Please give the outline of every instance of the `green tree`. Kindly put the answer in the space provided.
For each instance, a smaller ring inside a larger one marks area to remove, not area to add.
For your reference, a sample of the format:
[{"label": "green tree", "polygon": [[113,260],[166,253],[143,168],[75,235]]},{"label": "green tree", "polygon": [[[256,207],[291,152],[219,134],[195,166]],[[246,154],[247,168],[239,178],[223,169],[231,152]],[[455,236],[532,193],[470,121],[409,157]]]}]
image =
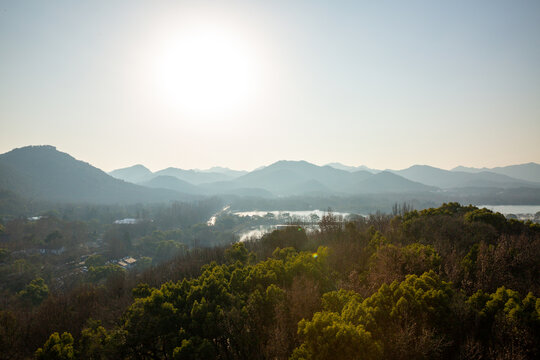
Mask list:
[{"label": "green tree", "polygon": [[378,291],[364,300],[356,293],[342,290],[323,295],[324,311],[316,313],[311,320],[304,320],[299,323],[299,332],[304,340],[293,354],[292,359],[319,359],[357,359],[361,353],[362,358],[383,358],[400,359],[429,357],[440,358],[446,349],[447,342],[441,340],[442,335],[451,332],[454,319],[451,308],[452,290],[449,284],[441,280],[434,272],[430,271],[420,276],[408,275],[404,281],[381,286]]},{"label": "green tree", "polygon": [[38,305],[47,297],[49,293],[49,289],[45,282],[42,278],[36,278],[29,283],[25,288],[25,289],[20,292],[19,295],[23,300],[28,301],[34,305]]},{"label": "green tree", "polygon": [[298,333],[305,339],[302,345],[293,352],[291,359],[297,360],[304,359],[326,360],[331,359],[355,359],[360,358],[368,360],[381,358],[381,348],[380,344],[372,339],[371,333],[366,330],[361,324],[356,326],[343,320],[338,314],[330,312],[319,312],[314,315],[311,321],[300,320]]},{"label": "green tree", "polygon": [[74,340],[71,334],[67,332],[65,332],[60,336],[58,332],[54,332],[45,343],[43,347],[38,349],[35,353],[35,358],[38,360],[67,360],[74,359],[74,350],[73,346]]},{"label": "green tree", "polygon": [[226,250],[226,257],[228,261],[233,263],[237,261],[240,261],[240,263],[244,264],[247,262],[248,256],[248,251],[244,245],[243,243],[239,242],[234,244],[230,247],[230,248]]},{"label": "green tree", "polygon": [[125,269],[118,265],[113,264],[109,264],[104,266],[90,267],[87,274],[89,281],[94,282],[98,282],[105,279],[109,278],[113,276],[122,276],[126,273]]},{"label": "green tree", "polygon": [[100,360],[118,358],[123,358],[122,354],[119,353],[123,335],[122,331],[114,330],[110,332],[108,331],[102,326],[100,321],[89,319],[86,328],[82,330],[77,349],[76,350],[77,358],[87,360]]}]

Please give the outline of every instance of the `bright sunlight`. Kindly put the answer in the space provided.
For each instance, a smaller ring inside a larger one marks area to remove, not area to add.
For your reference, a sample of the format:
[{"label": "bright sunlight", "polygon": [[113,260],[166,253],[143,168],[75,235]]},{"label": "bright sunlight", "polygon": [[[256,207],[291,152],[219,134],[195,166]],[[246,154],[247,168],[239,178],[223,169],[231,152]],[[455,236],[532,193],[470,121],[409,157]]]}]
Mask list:
[{"label": "bright sunlight", "polygon": [[164,99],[173,107],[184,113],[197,116],[211,116],[228,114],[248,105],[253,98],[257,83],[257,72],[255,55],[241,35],[215,25],[206,24],[184,28],[169,40],[163,48],[163,53],[159,56],[157,64],[157,75],[158,85]]}]

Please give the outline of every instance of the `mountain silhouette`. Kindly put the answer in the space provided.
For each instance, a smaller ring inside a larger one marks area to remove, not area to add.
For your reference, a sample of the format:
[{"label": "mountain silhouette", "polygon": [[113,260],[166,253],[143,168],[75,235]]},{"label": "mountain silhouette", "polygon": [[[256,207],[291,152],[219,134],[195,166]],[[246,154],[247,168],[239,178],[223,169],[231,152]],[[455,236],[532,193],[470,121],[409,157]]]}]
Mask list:
[{"label": "mountain silhouette", "polygon": [[108,204],[113,203],[130,203],[164,201],[176,199],[188,199],[193,197],[170,190],[147,188],[116,179],[85,162],[77,160],[66,153],[58,151],[54,146],[45,146],[31,146],[15,149],[7,153],[0,155],[0,186],[28,199],[61,202],[79,202]]}]

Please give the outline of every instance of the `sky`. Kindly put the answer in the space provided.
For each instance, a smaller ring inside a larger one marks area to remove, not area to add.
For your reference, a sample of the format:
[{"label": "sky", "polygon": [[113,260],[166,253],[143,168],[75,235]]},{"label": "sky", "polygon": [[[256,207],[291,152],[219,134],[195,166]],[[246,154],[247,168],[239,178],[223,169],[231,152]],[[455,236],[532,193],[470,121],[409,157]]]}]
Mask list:
[{"label": "sky", "polygon": [[0,154],[25,145],[49,144],[106,171],[142,163],[153,171],[171,166],[183,168],[208,168],[216,165],[249,170],[284,159],[309,161],[320,165],[333,162],[383,169],[401,169],[419,163],[449,169],[458,166],[492,167],[540,161],[540,1],[381,1],[157,1],[50,1],[0,0]]}]

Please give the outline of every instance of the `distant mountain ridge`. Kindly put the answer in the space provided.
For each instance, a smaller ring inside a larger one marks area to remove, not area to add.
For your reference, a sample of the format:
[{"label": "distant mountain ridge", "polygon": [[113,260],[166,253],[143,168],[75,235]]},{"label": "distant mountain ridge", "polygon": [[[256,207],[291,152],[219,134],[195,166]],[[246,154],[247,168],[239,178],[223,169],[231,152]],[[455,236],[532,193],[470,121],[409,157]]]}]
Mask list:
[{"label": "distant mountain ridge", "polygon": [[109,172],[109,175],[122,180],[138,184],[138,183],[147,182],[158,176],[172,176],[195,185],[212,182],[230,180],[248,173],[247,171],[242,171],[234,170],[222,167],[215,167],[204,170],[192,169],[186,170],[174,167],[170,167],[154,172],[152,172],[144,166],[139,164],[130,167],[118,169]]},{"label": "distant mountain ridge", "polygon": [[[202,186],[207,193],[214,194],[232,191],[241,188],[267,190],[275,195],[284,196],[308,194],[331,194],[340,195],[391,192],[411,192],[434,191],[438,189],[460,189],[483,188],[504,189],[525,187],[540,188],[540,181],[529,181],[494,172],[480,170],[476,172],[469,171],[445,170],[426,165],[414,165],[406,169],[381,171],[363,166],[354,167],[335,162],[324,166],[318,166],[305,161],[291,161],[281,160],[232,179],[226,179],[219,176],[207,177],[204,181],[198,180],[196,184]],[[188,182],[196,183],[186,175],[201,176],[192,170],[185,170],[170,168],[154,173],[158,174],[166,173]],[[523,165],[516,165],[515,168],[523,168]],[[393,177],[387,174],[393,174],[398,177]],[[378,177],[372,176],[384,173]]]},{"label": "distant mountain ridge", "polygon": [[540,164],[532,162],[529,163],[491,168],[478,168],[459,166],[450,171],[457,171],[475,173],[487,171],[512,177],[517,179],[535,182],[540,182]]},{"label": "distant mountain ridge", "polygon": [[363,165],[357,166],[350,166],[337,162],[332,162],[334,163],[330,163],[326,164],[326,166],[330,166],[337,169],[346,171],[353,172],[361,170],[367,171],[375,174],[381,172],[381,170],[373,169]]},{"label": "distant mountain ridge", "polygon": [[157,188],[166,189],[177,191],[182,193],[191,194],[201,194],[202,192],[200,188],[190,183],[177,178],[178,177],[163,175],[153,177],[149,180],[138,183],[141,185],[153,188]]},{"label": "distant mountain ridge", "polygon": [[[431,191],[436,188],[413,182],[396,175],[386,175],[374,174],[362,170],[354,172],[336,169],[330,166],[318,166],[305,161],[289,161],[281,160],[259,170],[256,170],[229,182],[229,187],[239,187],[262,188],[280,196],[301,195],[317,193],[322,193],[340,195],[369,193]],[[384,178],[386,182],[379,182]]]},{"label": "distant mountain ridge", "polygon": [[426,165],[415,165],[405,169],[396,171],[392,170],[391,172],[402,176],[410,180],[445,189],[471,187],[494,187],[505,188],[526,187],[530,186],[535,187],[540,187],[540,182],[534,182],[513,178],[506,175],[484,171],[474,173],[470,172],[454,171],[450,171],[441,169]]},{"label": "distant mountain ridge", "polygon": [[[497,198],[498,194],[511,194],[518,199],[537,198],[540,194],[540,182],[528,181],[489,171],[449,171],[425,165],[415,165],[403,170],[388,170],[375,173],[350,167],[338,169],[336,163],[320,166],[304,161],[292,161],[282,160],[250,172],[246,172],[217,167],[206,170],[185,170],[172,167],[154,172],[140,164],[106,173],[51,146],[31,146],[12,150],[0,156],[0,190],[10,191],[19,196],[30,199],[61,202],[116,203],[154,202],[192,199],[204,196],[219,195],[243,196],[264,198],[298,196],[331,196],[346,197],[367,194],[424,194],[464,194],[482,194],[482,199]],[[524,164],[505,168],[500,171],[519,171],[531,175],[538,164]]]},{"label": "distant mountain ridge", "polygon": [[216,166],[203,170],[193,169],[196,171],[206,173],[220,173],[228,176],[232,178],[237,177],[244,175],[248,173],[248,171],[242,170],[235,170],[224,167]]}]

